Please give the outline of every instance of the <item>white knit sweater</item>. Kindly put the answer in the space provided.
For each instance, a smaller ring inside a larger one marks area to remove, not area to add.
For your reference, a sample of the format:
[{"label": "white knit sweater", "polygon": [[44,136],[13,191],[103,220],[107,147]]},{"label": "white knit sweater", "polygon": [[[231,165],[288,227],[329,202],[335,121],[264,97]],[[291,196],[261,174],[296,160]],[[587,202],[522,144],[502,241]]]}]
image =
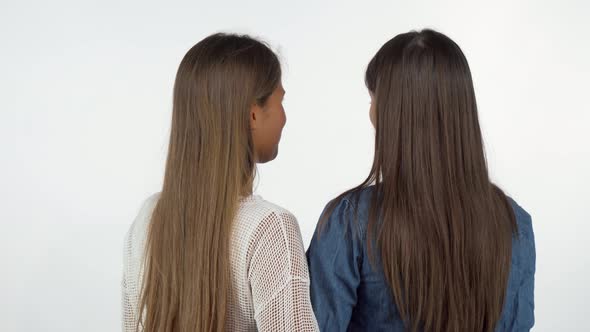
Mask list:
[{"label": "white knit sweater", "polygon": [[[296,219],[290,212],[267,201],[255,194],[241,200],[231,236],[230,262],[233,292],[229,301],[227,327],[227,331],[319,331],[310,301],[308,268],[299,227]],[[144,248],[148,226],[159,195],[157,194],[146,200],[126,237],[124,247],[124,267],[122,287],[122,304],[123,332],[134,331],[138,317],[138,305],[143,269]]]}]

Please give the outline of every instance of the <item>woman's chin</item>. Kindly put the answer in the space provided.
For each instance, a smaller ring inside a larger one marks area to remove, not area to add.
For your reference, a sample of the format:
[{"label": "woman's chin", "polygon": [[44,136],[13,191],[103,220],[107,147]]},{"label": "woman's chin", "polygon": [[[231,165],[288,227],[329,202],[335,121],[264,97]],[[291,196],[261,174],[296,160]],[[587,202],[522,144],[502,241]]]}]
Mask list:
[{"label": "woman's chin", "polygon": [[265,154],[265,155],[258,158],[256,162],[260,164],[264,164],[269,162],[275,160],[278,154],[278,146],[277,146],[272,153]]}]

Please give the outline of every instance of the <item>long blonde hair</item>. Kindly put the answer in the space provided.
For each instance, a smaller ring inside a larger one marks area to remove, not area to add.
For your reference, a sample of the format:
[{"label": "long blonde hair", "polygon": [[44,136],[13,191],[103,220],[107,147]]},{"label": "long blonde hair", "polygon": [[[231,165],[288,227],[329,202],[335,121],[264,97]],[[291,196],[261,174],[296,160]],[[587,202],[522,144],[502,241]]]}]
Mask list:
[{"label": "long blonde hair", "polygon": [[197,43],[184,57],[179,67],[174,87],[172,125],[163,188],[152,216],[147,238],[142,291],[138,308],[140,316],[136,330],[153,331],[222,331],[225,326],[227,303],[231,290],[229,263],[230,232],[240,196],[251,193],[255,166],[252,141],[249,125],[249,111],[254,102],[262,106],[281,80],[281,70],[278,58],[266,45],[250,37],[230,34],[214,34]]}]

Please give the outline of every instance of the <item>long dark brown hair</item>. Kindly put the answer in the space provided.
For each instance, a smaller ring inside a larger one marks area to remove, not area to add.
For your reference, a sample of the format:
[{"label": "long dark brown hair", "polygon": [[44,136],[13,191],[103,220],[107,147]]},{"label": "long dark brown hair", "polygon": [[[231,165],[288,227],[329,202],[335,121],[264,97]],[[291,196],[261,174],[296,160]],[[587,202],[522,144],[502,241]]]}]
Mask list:
[{"label": "long dark brown hair", "polygon": [[225,327],[227,300],[230,295],[229,254],[231,227],[240,196],[251,193],[255,166],[249,120],[250,108],[255,102],[262,106],[280,82],[281,70],[278,58],[266,45],[250,37],[228,34],[215,34],[204,39],[191,48],[181,61],[174,86],[172,124],[163,188],[152,216],[147,238],[143,284],[139,308],[140,317],[137,329],[147,331],[222,331]]},{"label": "long dark brown hair", "polygon": [[471,74],[466,58],[457,44],[443,34],[430,30],[401,34],[384,44],[367,66],[365,79],[367,87],[373,96],[376,128],[374,161],[369,176],[361,185],[344,193],[329,204],[321,222],[326,221],[333,209],[345,195],[357,196],[361,189],[374,185],[370,206],[367,238],[371,261],[375,262],[371,247],[375,242],[386,279],[390,287],[401,317],[409,330],[442,331],[492,331],[500,317],[504,301],[511,259],[511,240],[516,231],[515,218],[507,197],[489,179]]}]

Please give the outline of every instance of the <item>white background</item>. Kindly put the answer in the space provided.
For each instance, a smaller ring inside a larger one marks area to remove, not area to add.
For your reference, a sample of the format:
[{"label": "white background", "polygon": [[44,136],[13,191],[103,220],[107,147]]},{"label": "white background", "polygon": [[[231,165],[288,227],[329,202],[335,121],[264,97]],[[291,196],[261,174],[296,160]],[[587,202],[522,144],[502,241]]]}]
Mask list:
[{"label": "white background", "polygon": [[458,42],[469,60],[474,79],[492,178],[532,214],[537,244],[536,305],[536,331],[588,330],[590,253],[590,135],[589,96],[590,56],[590,5],[583,1],[464,1],[397,1],[356,3],[307,1],[270,1],[253,3],[114,1],[2,1],[0,9],[0,268],[0,331],[118,331],[120,326],[119,299],[123,238],[143,199],[160,189],[170,121],[172,85],[177,66],[187,50],[206,35],[219,31],[248,33],[268,41],[280,54],[284,65],[285,106],[288,118],[277,160],[261,167],[258,194],[291,210],[299,219],[306,246],[322,208],[330,198],[365,179],[372,159],[373,130],[368,119],[369,98],[362,79],[366,64],[382,44],[398,33],[428,27],[440,30]]}]

